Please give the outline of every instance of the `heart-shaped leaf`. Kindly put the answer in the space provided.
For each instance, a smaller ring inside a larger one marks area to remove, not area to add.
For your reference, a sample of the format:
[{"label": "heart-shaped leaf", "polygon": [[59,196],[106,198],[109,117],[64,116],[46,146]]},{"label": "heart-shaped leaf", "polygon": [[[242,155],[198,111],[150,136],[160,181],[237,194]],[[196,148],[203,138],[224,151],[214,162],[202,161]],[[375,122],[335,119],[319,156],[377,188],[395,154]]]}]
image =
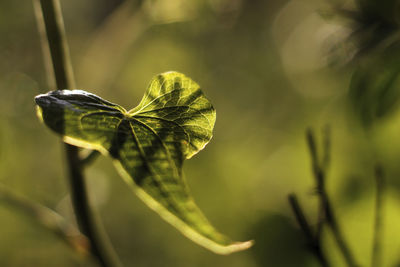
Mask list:
[{"label": "heart-shaped leaf", "polygon": [[192,199],[182,174],[182,166],[184,159],[188,159],[205,147],[211,138],[216,116],[215,110],[196,83],[182,74],[175,72],[167,72],[153,78],[140,104],[129,112],[119,105],[108,102],[93,94],[80,90],[57,90],[35,97],[39,116],[49,128],[62,135],[65,142],[85,148],[94,149],[111,156],[121,176],[132,186],[134,191],[150,208],[154,210],[165,220],[174,226],[193,241],[219,254],[226,254],[249,248],[253,242],[234,242],[218,232],[208,221]]}]

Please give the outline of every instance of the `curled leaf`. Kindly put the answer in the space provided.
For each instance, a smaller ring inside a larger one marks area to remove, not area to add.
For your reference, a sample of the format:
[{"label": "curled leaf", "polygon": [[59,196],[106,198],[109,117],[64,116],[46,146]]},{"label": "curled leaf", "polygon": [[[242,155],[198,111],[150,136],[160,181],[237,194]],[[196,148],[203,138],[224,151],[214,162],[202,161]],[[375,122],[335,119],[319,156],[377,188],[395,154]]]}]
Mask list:
[{"label": "curled leaf", "polygon": [[39,116],[49,128],[63,136],[65,142],[82,147],[97,150],[112,157],[119,173],[145,203],[165,220],[171,224],[193,241],[219,254],[226,254],[249,248],[253,242],[234,242],[220,233],[211,225],[192,199],[182,174],[183,161],[191,157],[204,148],[211,138],[216,116],[215,110],[196,83],[182,74],[175,72],[168,72],[156,76],[151,82],[143,98],[137,107],[129,111],[118,105],[107,101],[93,94],[80,90],[57,90],[35,97]]}]

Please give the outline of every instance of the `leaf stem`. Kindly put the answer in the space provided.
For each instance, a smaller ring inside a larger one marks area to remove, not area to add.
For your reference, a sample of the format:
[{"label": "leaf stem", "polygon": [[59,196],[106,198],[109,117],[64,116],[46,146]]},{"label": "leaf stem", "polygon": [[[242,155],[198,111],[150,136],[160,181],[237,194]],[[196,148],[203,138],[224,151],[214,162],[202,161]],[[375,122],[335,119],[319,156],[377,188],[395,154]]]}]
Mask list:
[{"label": "leaf stem", "polygon": [[[66,158],[71,188],[71,195],[74,209],[80,230],[87,236],[90,241],[90,248],[92,253],[103,267],[116,266],[120,265],[115,253],[112,248],[110,243],[102,232],[99,224],[97,224],[89,204],[88,194],[86,188],[85,178],[82,169],[82,162],[79,156],[78,148],[69,144],[65,144]],[[75,85],[63,21],[60,4],[59,0],[34,0],[34,4],[41,7],[42,15],[37,17],[39,21],[43,19],[46,31],[47,37],[52,63],[57,89],[73,89]]]},{"label": "leaf stem", "polygon": [[84,166],[82,167],[86,167],[88,166],[96,160],[101,154],[99,151],[95,150],[92,150],[81,159],[81,164]]},{"label": "leaf stem", "polygon": [[374,267],[382,266],[381,263],[381,258],[382,250],[381,246],[382,242],[382,229],[383,219],[382,212],[383,198],[385,178],[383,169],[381,165],[377,164],[375,167],[375,176],[376,188],[375,207],[374,230],[372,257],[371,266]]},{"label": "leaf stem", "polygon": [[[312,134],[307,137],[308,142],[310,150],[312,157],[313,167],[313,171],[314,173],[318,172],[318,169],[323,169],[325,173],[329,166],[330,162],[330,128],[327,124],[323,130],[322,135],[323,133],[323,155],[322,160],[321,167],[318,167],[318,161],[317,150],[315,142],[312,137]],[[320,242],[321,237],[325,220],[326,220],[325,207],[323,202],[319,200],[318,207],[318,215],[316,231],[316,239]],[[323,184],[323,179],[320,178],[321,182],[317,185],[317,193],[321,192],[321,188],[320,188]],[[313,152],[311,152],[311,148],[312,146]]]},{"label": "leaf stem", "polygon": [[[309,128],[306,133],[306,137],[312,161],[313,171],[317,186],[317,191],[320,198],[320,204],[324,210],[326,223],[331,229],[336,242],[348,266],[353,267],[357,266],[353,256],[345,240],[342,232],[337,221],[336,217],[329,198],[326,190],[325,183],[325,176],[326,178],[325,168],[319,164],[317,147],[313,131]],[[329,140],[329,137],[325,137],[326,141],[323,143],[330,144],[326,140]],[[327,157],[325,154],[325,158]]]},{"label": "leaf stem", "polygon": [[[65,32],[63,20],[61,12],[61,8],[59,0],[40,0],[39,6],[41,7],[43,21],[45,26],[45,32],[47,37],[48,45],[50,52],[50,57],[52,64],[54,77],[55,77],[57,89],[70,89],[75,88],[75,83],[69,53]],[[52,75],[49,72],[48,75]]]},{"label": "leaf stem", "polygon": [[295,217],[307,240],[312,253],[313,253],[318,260],[322,267],[329,267],[329,264],[321,248],[319,240],[313,236],[312,230],[299,203],[297,197],[294,193],[288,195],[288,197],[289,203],[295,216]]}]

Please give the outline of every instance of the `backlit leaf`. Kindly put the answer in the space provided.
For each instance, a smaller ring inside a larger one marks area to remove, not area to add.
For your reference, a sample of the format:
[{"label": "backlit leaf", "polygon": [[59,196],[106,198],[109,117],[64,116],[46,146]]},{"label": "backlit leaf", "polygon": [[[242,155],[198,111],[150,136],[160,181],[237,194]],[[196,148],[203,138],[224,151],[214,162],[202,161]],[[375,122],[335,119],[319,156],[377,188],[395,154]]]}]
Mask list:
[{"label": "backlit leaf", "polygon": [[82,147],[97,150],[112,157],[118,171],[128,184],[132,185],[134,191],[148,206],[154,210],[165,220],[174,226],[193,241],[217,253],[226,254],[251,247],[252,242],[234,242],[218,232],[208,221],[193,201],[182,174],[183,161],[191,157],[205,147],[211,138],[216,116],[214,108],[195,82],[182,74],[175,72],[167,72],[153,78],[140,104],[129,112],[119,105],[108,102],[93,94],[80,90],[57,90],[35,97],[39,116],[49,128],[63,136],[65,142]]}]

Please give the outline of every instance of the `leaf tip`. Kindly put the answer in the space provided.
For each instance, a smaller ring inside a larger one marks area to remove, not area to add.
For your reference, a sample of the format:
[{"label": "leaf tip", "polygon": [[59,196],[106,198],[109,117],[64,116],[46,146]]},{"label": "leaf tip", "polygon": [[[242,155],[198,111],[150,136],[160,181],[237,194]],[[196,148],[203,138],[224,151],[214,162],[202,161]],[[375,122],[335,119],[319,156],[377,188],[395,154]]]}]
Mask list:
[{"label": "leaf tip", "polygon": [[225,247],[218,249],[217,249],[212,252],[223,255],[228,255],[232,253],[238,252],[249,249],[251,247],[254,245],[254,240],[248,240],[250,241],[239,242],[235,242]]},{"label": "leaf tip", "polygon": [[49,99],[49,94],[40,94],[36,96],[35,96],[34,100],[35,100],[36,105],[41,107],[48,106],[50,102]]}]

